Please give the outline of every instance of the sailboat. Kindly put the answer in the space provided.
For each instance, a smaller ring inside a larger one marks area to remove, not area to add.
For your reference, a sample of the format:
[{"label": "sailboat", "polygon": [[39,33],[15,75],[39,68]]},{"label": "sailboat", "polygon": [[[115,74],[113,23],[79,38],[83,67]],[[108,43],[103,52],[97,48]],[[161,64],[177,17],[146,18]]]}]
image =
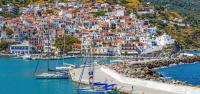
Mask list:
[{"label": "sailboat", "polygon": [[[49,65],[50,61],[49,63],[50,51],[49,47],[50,49],[49,35],[49,30],[48,32],[48,51],[47,56],[48,60],[47,61],[47,65],[48,69],[47,72],[43,72],[43,73],[36,74],[36,79],[68,79],[69,77],[69,73],[65,71],[59,71],[48,68],[51,67]],[[37,71],[37,68],[39,64],[38,62],[35,72]]]},{"label": "sailboat", "polygon": [[64,42],[63,46],[64,44],[63,49],[64,47],[62,57],[63,62],[61,63],[64,65],[56,67],[56,70],[61,71],[65,71],[70,72],[68,71],[72,69],[75,68],[75,65],[71,64],[65,63],[64,59],[66,58],[64,58],[65,54],[64,56],[65,50],[65,44],[66,38],[65,37],[66,37],[64,33],[64,39],[63,43]]},{"label": "sailboat", "polygon": [[[85,52],[86,59],[84,60],[82,61],[84,61],[82,67],[81,65],[82,70],[79,78],[79,82],[77,92],[79,94],[116,94],[116,90],[114,89],[116,85],[117,84],[113,84],[102,82],[95,82],[94,79],[94,68],[96,64],[97,66],[97,64],[94,59],[96,57],[91,56],[93,55],[92,53],[93,49],[92,51],[92,44],[94,43],[92,43],[89,48],[89,49],[90,50]],[[80,84],[81,83],[84,72],[84,71],[87,66],[88,70],[88,78],[89,86],[87,87],[81,87]]]}]

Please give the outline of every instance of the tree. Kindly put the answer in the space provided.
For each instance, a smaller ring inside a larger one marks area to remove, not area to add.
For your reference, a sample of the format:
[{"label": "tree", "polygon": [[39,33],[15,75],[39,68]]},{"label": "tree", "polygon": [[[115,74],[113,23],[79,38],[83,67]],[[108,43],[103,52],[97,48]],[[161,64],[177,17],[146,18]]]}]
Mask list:
[{"label": "tree", "polygon": [[75,43],[80,43],[80,39],[79,41],[76,37],[72,36],[64,36],[66,37],[61,37],[56,39],[55,42],[54,46],[62,51],[63,51],[67,52],[72,50],[74,42]]},{"label": "tree", "polygon": [[160,20],[158,20],[156,25],[158,25],[156,26],[160,29],[165,29],[166,25],[165,23],[164,23]]},{"label": "tree", "polygon": [[125,2],[127,2],[126,6],[127,4],[127,7],[134,9],[138,9],[141,5],[141,2],[138,0],[128,0]]},{"label": "tree", "polygon": [[13,30],[7,27],[4,28],[4,29],[7,35],[12,35],[13,34]]},{"label": "tree", "polygon": [[65,3],[69,2],[67,1],[69,0],[60,0],[60,2]]},{"label": "tree", "polygon": [[2,51],[7,49],[9,44],[8,43],[6,40],[2,39],[0,43],[0,51]]},{"label": "tree", "polygon": [[46,12],[48,14],[52,14],[56,11],[53,9],[47,9]]},{"label": "tree", "polygon": [[29,40],[30,37],[27,35],[22,38],[25,40]]},{"label": "tree", "polygon": [[93,13],[95,17],[103,16],[108,12],[106,11],[99,11],[95,12],[91,12],[92,15]]}]

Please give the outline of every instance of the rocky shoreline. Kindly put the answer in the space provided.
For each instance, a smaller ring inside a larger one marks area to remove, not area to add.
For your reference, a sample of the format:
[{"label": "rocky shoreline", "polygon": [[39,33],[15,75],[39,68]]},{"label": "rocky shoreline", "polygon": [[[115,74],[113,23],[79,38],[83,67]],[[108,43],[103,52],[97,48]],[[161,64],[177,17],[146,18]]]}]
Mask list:
[{"label": "rocky shoreline", "polygon": [[156,72],[155,68],[166,67],[167,67],[173,64],[183,64],[181,63],[187,64],[191,64],[195,62],[200,61],[200,56],[193,56],[191,57],[185,57],[177,58],[167,59],[157,60],[142,62],[136,62],[132,63],[128,62],[124,62],[112,64],[108,64],[107,66],[112,69],[121,74],[127,77],[134,78],[138,78],[146,80],[158,81],[160,82],[174,84],[192,86],[192,85],[185,82],[182,82],[174,80],[167,80],[161,75]]}]

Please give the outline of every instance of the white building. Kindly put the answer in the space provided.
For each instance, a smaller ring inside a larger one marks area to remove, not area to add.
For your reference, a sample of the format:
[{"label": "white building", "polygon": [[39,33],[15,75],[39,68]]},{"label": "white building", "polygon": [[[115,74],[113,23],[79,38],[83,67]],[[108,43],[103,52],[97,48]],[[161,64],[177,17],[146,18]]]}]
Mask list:
[{"label": "white building", "polygon": [[17,55],[21,55],[30,54],[33,50],[33,46],[31,45],[27,42],[23,42],[22,44],[11,45],[10,48],[10,53]]},{"label": "white building", "polygon": [[175,43],[175,39],[172,39],[171,36],[167,35],[168,34],[163,34],[163,35],[156,38],[156,41],[158,45],[163,46],[167,45],[168,44],[174,44]]}]

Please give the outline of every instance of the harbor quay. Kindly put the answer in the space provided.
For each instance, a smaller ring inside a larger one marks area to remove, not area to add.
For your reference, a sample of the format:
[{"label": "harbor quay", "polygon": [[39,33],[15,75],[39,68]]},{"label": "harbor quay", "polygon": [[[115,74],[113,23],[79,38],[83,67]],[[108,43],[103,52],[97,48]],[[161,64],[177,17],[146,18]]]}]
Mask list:
[{"label": "harbor quay", "polygon": [[[135,84],[127,83],[124,82],[120,80],[118,80],[119,78],[114,77],[116,76],[112,76],[112,73],[108,73],[109,71],[108,72],[109,68],[107,71],[105,66],[96,66],[95,69],[95,82],[102,82],[113,83],[117,84],[117,90],[119,90],[119,92],[131,94],[178,94],[180,93],[175,93],[162,90],[151,88]],[[79,82],[80,72],[81,74],[82,68],[76,68],[78,69],[74,69],[70,71],[72,80],[75,82]],[[88,80],[89,78],[87,74],[88,74],[88,68],[86,68],[81,82],[83,83],[81,84],[89,84]]]},{"label": "harbor quay", "polygon": [[[124,67],[123,63],[117,63],[115,64],[111,64],[101,65],[95,66],[95,70],[94,79],[95,82],[102,82],[113,83],[117,84],[117,90],[124,93],[133,94],[200,94],[200,89],[199,87],[190,85],[190,84],[178,81],[172,81],[174,80],[168,81],[167,81],[159,75],[158,77],[152,77],[157,74],[156,73],[152,73],[152,75],[146,74],[143,75],[147,75],[142,77],[140,77],[143,71],[142,70],[138,70],[141,74],[137,74],[138,73],[134,71],[135,69],[133,68],[128,70],[127,74],[131,74],[132,76],[128,76],[124,73],[121,71],[125,71],[128,69]],[[168,66],[177,62],[179,62],[178,60],[185,62],[192,63],[199,60],[199,56],[195,56],[193,57],[189,57],[173,59],[174,60],[173,63],[168,64]],[[74,82],[79,82],[79,78],[82,70],[82,68],[77,68],[70,71],[71,77]],[[82,78],[82,83],[86,84],[90,83],[88,81],[89,78],[87,74],[88,74],[89,67],[87,67],[83,70],[85,70],[83,74],[84,74]],[[141,66],[137,66],[138,68],[142,68],[142,64],[151,64],[151,62],[160,61],[158,60],[154,60],[156,61],[151,60],[153,61],[140,62],[136,63],[135,61],[134,63],[137,64],[141,64]],[[133,62],[126,62],[128,66],[128,64],[133,66],[133,63]],[[167,66],[160,64],[162,65],[156,67],[159,68],[157,67]],[[166,61],[170,62],[168,61],[173,61],[169,59]],[[162,63],[166,63],[165,61],[164,59]],[[116,69],[117,66],[120,69]],[[132,72],[136,73],[135,74],[131,73]]]},{"label": "harbor quay", "polygon": [[110,68],[125,76],[133,78],[140,78],[146,80],[153,80],[161,82],[177,84],[186,85],[190,85],[190,84],[183,82],[171,80],[165,80],[163,77],[163,75],[157,73],[155,69],[158,68],[162,67],[166,67],[178,64],[189,64],[194,63],[200,61],[200,56],[191,56],[189,57],[173,58],[152,60],[148,61],[141,61],[137,62],[137,61],[128,62],[124,62],[112,64],[106,65]]}]

